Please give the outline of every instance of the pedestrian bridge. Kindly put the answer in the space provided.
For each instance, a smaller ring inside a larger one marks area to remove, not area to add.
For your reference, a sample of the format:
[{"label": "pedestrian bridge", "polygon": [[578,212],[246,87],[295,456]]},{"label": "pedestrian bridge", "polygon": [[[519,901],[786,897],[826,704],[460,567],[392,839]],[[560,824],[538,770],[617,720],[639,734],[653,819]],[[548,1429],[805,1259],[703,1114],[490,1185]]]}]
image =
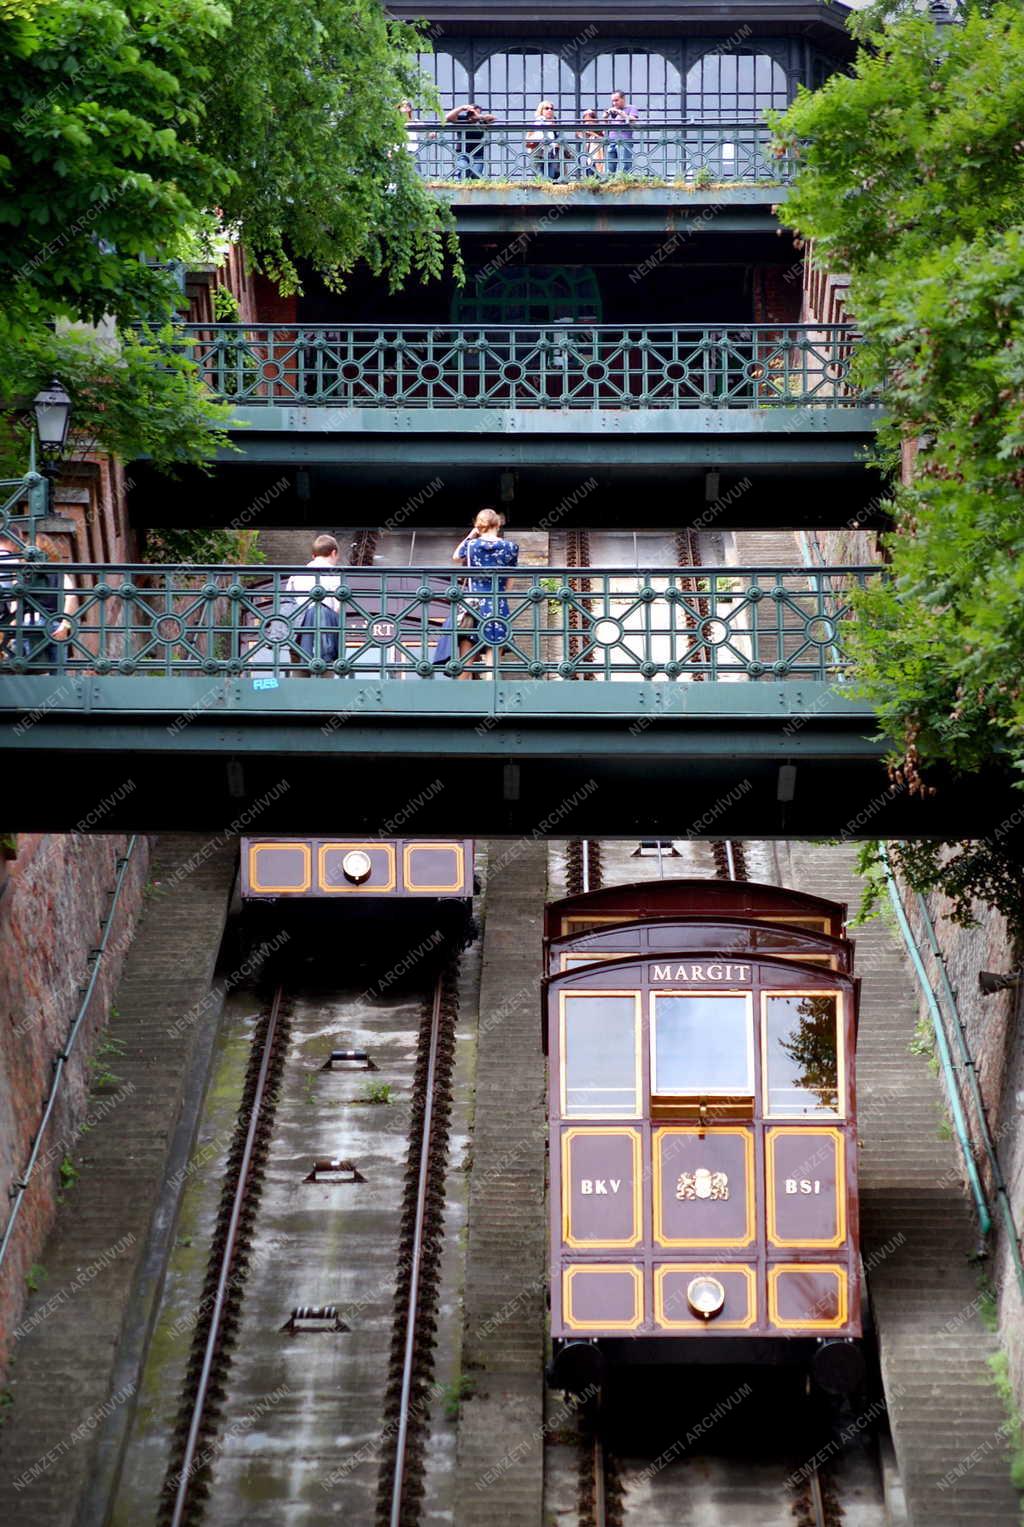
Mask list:
[{"label": "pedestrian bridge", "polygon": [[922,800],[890,788],[872,712],[851,688],[844,644],[858,590],[881,573],[877,567],[793,568],[523,569],[509,574],[443,569],[337,569],[291,590],[294,567],[67,566],[78,599],[65,640],[50,642],[47,629],[57,618],[37,563],[12,569],[0,618],[0,708],[18,821],[30,829],[210,827],[259,819],[264,830],[310,830],[330,819],[350,833],[503,833],[704,836],[976,834],[998,821],[1010,788],[1000,779]]},{"label": "pedestrian bridge", "polygon": [[[212,394],[231,404],[232,448],[220,452],[214,476],[189,468],[172,480],[144,461],[132,463],[132,521],[139,525],[251,524],[261,505],[272,502],[277,524],[364,524],[367,500],[414,517],[417,526],[458,524],[467,503],[492,501],[504,473],[523,502],[551,507],[593,474],[600,485],[587,502],[587,524],[622,524],[622,493],[643,495],[645,523],[675,525],[707,508],[706,473],[722,473],[723,485],[748,479],[738,499],[742,524],[876,523],[882,483],[864,460],[880,418],[880,401],[854,375],[857,332],[849,325],[566,324],[190,324],[174,331]],[[424,501],[423,488],[436,477],[442,482]]]}]

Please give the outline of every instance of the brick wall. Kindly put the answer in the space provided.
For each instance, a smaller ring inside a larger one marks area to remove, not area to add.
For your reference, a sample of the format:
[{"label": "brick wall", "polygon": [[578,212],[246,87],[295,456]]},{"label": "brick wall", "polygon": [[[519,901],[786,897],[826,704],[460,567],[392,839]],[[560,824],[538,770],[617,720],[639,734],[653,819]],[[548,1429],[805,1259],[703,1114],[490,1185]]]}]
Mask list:
[{"label": "brick wall", "polygon": [[210,323],[215,319],[213,303],[214,293],[219,286],[232,292],[239,302],[239,322],[250,323],[258,321],[255,291],[255,278],[247,267],[243,252],[238,244],[231,244],[228,249],[224,262],[218,267],[211,266],[187,271],[185,281],[185,289],[188,307],[187,321],[194,323]]},{"label": "brick wall", "polygon": [[[7,1190],[26,1163],[51,1078],[53,1061],[64,1043],[81,998],[79,987],[87,977],[89,952],[96,945],[115,881],[117,861],[129,840],[121,836],[20,834],[17,855],[0,884],[0,1215],[5,1226],[9,1212]],[[61,1158],[74,1153],[76,1136],[86,1118],[91,1071],[87,1062],[103,1029],[142,902],[149,855],[149,840],[138,838],[85,1022],[63,1078],[59,1097],[0,1277],[0,1376],[7,1360],[5,1336],[15,1325],[24,1300],[26,1271],[39,1257],[55,1212]]]},{"label": "brick wall", "polygon": [[848,297],[849,277],[820,268],[813,260],[813,252],[809,247],[803,267],[803,286],[800,322],[825,325],[853,321],[847,306]]},{"label": "brick wall", "polygon": [[801,308],[801,287],[799,277],[794,278],[795,266],[771,265],[766,264],[753,267],[753,292],[754,322],[759,323],[795,323],[800,320]]}]

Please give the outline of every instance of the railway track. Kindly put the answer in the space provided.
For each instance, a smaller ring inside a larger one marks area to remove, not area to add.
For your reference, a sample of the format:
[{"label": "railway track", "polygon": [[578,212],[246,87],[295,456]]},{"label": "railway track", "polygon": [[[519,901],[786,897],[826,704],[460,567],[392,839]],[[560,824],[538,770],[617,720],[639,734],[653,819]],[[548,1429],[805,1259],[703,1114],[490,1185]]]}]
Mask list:
[{"label": "railway track", "polygon": [[[375,1099],[342,1097],[331,1082],[313,1083],[308,1067],[289,1068],[285,1087],[285,1057],[293,1041],[298,1054],[311,1031],[322,1036],[324,1016],[344,1013],[344,1029],[356,1028],[360,1020],[347,992],[323,1005],[295,997],[278,985],[253,1035],[201,1296],[196,1303],[190,1355],[157,1514],[160,1527],[186,1527],[222,1518],[224,1505],[236,1497],[235,1473],[248,1455],[237,1448],[267,1388],[267,1374],[290,1379],[279,1391],[300,1401],[287,1427],[301,1429],[302,1384],[315,1383],[313,1368],[339,1360],[305,1343],[341,1341],[355,1364],[347,1389],[359,1390],[360,1345],[389,1357],[386,1373],[360,1396],[348,1394],[334,1424],[352,1435],[352,1399],[364,1409],[357,1431],[371,1439],[354,1453],[342,1454],[332,1480],[359,1520],[376,1520],[387,1527],[413,1527],[423,1516],[431,1408],[438,1396],[434,1370],[455,1042],[458,960],[449,956],[418,1003],[415,1056],[409,1055],[402,1092],[411,1098],[407,1116],[396,1112],[393,1123],[408,1136],[401,1179],[394,1178],[393,1243],[383,1258],[386,1286],[381,1286],[380,1245],[367,1262],[351,1240],[344,1248],[345,1272],[354,1289],[355,1303],[295,1307],[284,1329],[273,1319],[274,1340],[251,1345],[254,1330],[264,1329],[266,1246],[281,1247],[280,1162],[289,1158],[289,1147],[277,1135],[294,1131],[296,1102],[309,1106],[316,1084],[345,1107]],[[345,1132],[366,1150],[380,1152],[381,1136],[360,1124],[387,1127],[383,1110],[357,1111]],[[263,1481],[286,1477],[277,1461],[286,1406],[273,1425],[278,1440],[265,1457],[256,1443]],[[268,1208],[259,1208],[273,1145],[278,1159],[277,1182]],[[350,1168],[349,1183],[365,1181],[352,1162],[318,1158],[315,1169]],[[334,1284],[341,1269],[322,1260],[313,1273],[316,1284]],[[389,1291],[397,1267],[390,1315],[370,1316]],[[409,1002],[399,1000],[394,1021],[408,1032]],[[304,1016],[305,1028],[293,1033],[292,1011]],[[312,1473],[331,1476],[329,1456]],[[322,1205],[324,1197],[311,1188],[305,1197]],[[345,1050],[338,1057],[365,1057],[368,1052]],[[377,1167],[376,1192],[384,1187]],[[377,1484],[364,1478],[371,1467]]]},{"label": "railway track", "polygon": [[400,1234],[399,1268],[385,1416],[387,1441],[382,1453],[378,1484],[377,1521],[380,1527],[414,1527],[420,1519],[424,1493],[424,1469],[433,1378],[440,1263],[444,1231],[444,1176],[447,1163],[457,1011],[456,966],[454,961],[439,973],[420,1028],[408,1162]]},{"label": "railway track", "polygon": [[[600,888],[603,883],[602,845],[596,840],[579,840],[568,844],[566,872],[568,894],[575,895]],[[749,878],[745,848],[740,840],[713,840],[709,843],[716,878],[744,881]],[[591,533],[585,529],[571,529],[565,532],[565,560],[568,567],[586,569],[593,566]],[[699,533],[692,529],[683,529],[675,533],[673,548],[677,566],[697,568],[704,565]],[[698,579],[690,578],[682,581],[682,590],[693,595],[699,619],[688,613],[686,619],[690,629],[698,632],[700,621],[710,613],[707,601],[701,598]],[[583,621],[580,611],[574,606],[569,617],[570,629],[581,629]],[[590,592],[590,582],[584,577],[575,582],[576,591],[583,596]],[[570,638],[570,653],[577,656],[581,639]],[[699,682],[703,676],[697,673],[693,682]]]},{"label": "railway track", "polygon": [[[789,1486],[788,1461],[779,1460],[773,1468],[760,1459],[750,1472],[743,1466],[710,1481],[707,1466],[673,1476],[660,1458],[620,1458],[605,1438],[600,1408],[584,1408],[579,1419],[578,1527],[655,1527],[706,1522],[704,1494],[734,1527],[769,1527],[773,1524],[792,1523],[796,1527],[842,1527],[845,1517],[833,1484],[825,1472],[805,1463],[803,1481],[795,1491]],[[807,1444],[812,1457],[818,1444]]]},{"label": "railway track", "polygon": [[213,1440],[218,1429],[233,1345],[236,1340],[249,1250],[260,1195],[289,1032],[284,988],[278,985],[253,1045],[214,1236],[170,1461],[165,1478],[160,1518],[163,1527],[180,1527],[199,1520],[207,1492]]}]

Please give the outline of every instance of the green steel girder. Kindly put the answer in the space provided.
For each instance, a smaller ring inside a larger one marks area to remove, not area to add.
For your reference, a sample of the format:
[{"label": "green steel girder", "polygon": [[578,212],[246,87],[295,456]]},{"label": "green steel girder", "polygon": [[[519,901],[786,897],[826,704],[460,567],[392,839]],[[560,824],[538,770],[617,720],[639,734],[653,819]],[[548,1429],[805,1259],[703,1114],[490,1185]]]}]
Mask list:
[{"label": "green steel girder", "polygon": [[[359,735],[358,749],[388,751],[377,725],[411,723],[418,735],[427,719],[452,727],[507,718],[535,724],[532,746],[539,755],[552,751],[545,734],[588,722],[622,724],[627,728],[618,749],[639,754],[678,747],[660,733],[629,733],[628,726],[642,720],[786,727],[782,752],[803,752],[821,732],[813,747],[833,747],[830,730],[873,729],[873,710],[838,686],[822,682],[770,682],[678,684],[637,682],[554,684],[545,681],[452,683],[411,683],[401,680],[368,681],[351,679],[98,676],[67,674],[63,676],[4,676],[0,684],[0,716],[11,720],[12,735],[5,744],[14,750],[40,745],[61,718],[111,718],[120,725],[147,725],[155,718],[192,718],[160,746],[189,749],[217,746],[214,733],[201,742],[190,734],[231,726],[236,740],[245,739],[250,722],[271,727],[282,750],[338,752],[332,737],[343,735],[341,752]],[[507,752],[511,733],[496,742],[493,729],[470,730],[462,736],[452,731],[450,745],[476,753]],[[317,724],[317,731],[290,741],[279,730],[294,720]],[[881,757],[877,740],[850,743],[866,757]],[[340,714],[347,718],[329,737],[320,731],[321,724]],[[364,735],[352,722],[359,717],[371,719],[374,727]],[[401,750],[419,751],[421,743],[414,737],[403,742]],[[424,745],[429,750],[438,740],[433,734]]]},{"label": "green steel girder", "polygon": [[506,190],[474,189],[468,184],[465,189],[435,191],[436,195],[452,207],[460,232],[482,234],[554,232],[579,234],[632,233],[682,239],[709,233],[760,234],[779,226],[776,210],[788,198],[787,186],[741,186],[715,189],[637,188],[609,194],[577,188],[559,198],[534,186],[511,187]]},{"label": "green steel girder", "polygon": [[17,787],[19,830],[241,830],[311,831],[328,803],[343,813],[347,831],[397,834],[672,836],[975,836],[992,829],[1014,804],[1010,780],[994,770],[984,781],[946,782],[936,796],[922,799],[890,787],[869,711],[824,685],[782,684],[685,686],[493,684],[399,686],[299,679],[270,690],[235,680],[12,678],[0,683],[0,713]]},{"label": "green steel girder", "polygon": [[[781,460],[799,459],[805,448],[819,453],[818,460],[861,459],[850,454],[871,439],[882,416],[880,408],[866,405],[835,409],[789,407],[674,410],[650,409],[597,410],[453,409],[434,412],[420,409],[334,408],[324,405],[273,405],[235,408],[233,417],[240,431],[239,446],[268,434],[287,433],[322,437],[310,447],[322,459],[332,451],[350,449],[349,436],[358,442],[400,438],[404,455],[407,437],[441,441],[447,454],[467,437],[475,443],[482,439],[520,442],[532,461],[540,450],[554,466],[564,459],[563,451],[574,441],[603,442],[628,440],[631,452],[644,459],[644,452],[657,452],[659,460],[707,460],[709,450],[734,460],[743,449],[757,453],[747,459],[764,459],[766,452]],[[621,458],[621,446],[609,460]]]}]

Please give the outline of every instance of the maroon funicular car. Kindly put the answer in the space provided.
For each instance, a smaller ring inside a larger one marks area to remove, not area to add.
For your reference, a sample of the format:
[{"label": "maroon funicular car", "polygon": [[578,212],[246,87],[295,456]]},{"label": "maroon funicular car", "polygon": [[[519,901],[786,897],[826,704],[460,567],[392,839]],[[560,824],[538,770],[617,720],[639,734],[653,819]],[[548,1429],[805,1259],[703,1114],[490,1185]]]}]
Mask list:
[{"label": "maroon funicular car", "polygon": [[597,1381],[611,1363],[807,1363],[821,1386],[838,1392],[857,1387],[862,1376],[854,1068],[858,990],[845,929],[845,906],[794,892],[743,882],[667,880],[601,890],[551,904],[546,917],[545,1037],[550,1060],[551,1304],[554,1384],[575,1390]]}]

